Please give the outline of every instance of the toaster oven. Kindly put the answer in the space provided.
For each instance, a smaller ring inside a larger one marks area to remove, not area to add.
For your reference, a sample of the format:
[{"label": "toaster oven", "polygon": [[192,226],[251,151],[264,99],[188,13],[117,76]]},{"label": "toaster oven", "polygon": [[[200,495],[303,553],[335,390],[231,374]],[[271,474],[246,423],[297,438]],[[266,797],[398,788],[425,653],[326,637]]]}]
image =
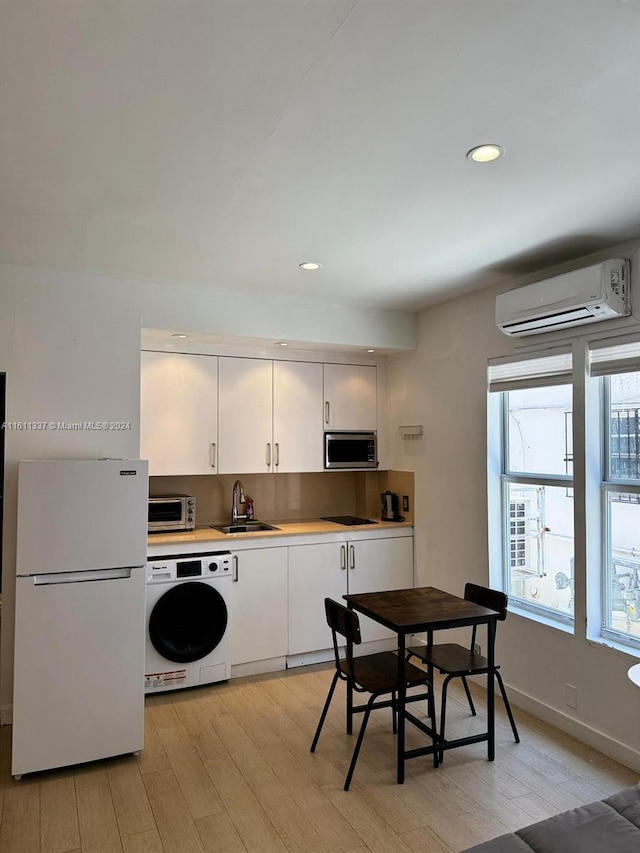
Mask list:
[{"label": "toaster oven", "polygon": [[188,531],[195,528],[196,501],[194,497],[186,495],[170,495],[166,496],[148,497],[148,532]]}]

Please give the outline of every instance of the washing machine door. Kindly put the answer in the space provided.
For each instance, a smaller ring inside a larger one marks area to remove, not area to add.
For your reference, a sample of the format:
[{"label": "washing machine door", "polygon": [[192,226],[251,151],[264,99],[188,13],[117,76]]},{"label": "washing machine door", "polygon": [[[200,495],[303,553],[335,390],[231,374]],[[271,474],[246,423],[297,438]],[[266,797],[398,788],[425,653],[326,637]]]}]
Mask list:
[{"label": "washing machine door", "polygon": [[186,582],[172,587],[156,602],[149,619],[149,637],[156,651],[167,660],[182,663],[198,661],[212,652],[221,641],[227,627],[228,611],[222,595],[212,586],[198,582]]}]

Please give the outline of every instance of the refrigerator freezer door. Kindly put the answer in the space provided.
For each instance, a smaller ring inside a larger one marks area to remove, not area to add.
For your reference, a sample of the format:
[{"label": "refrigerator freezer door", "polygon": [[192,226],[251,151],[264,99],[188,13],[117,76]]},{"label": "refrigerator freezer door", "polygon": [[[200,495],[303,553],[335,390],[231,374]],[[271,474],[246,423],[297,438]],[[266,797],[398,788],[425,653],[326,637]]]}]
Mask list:
[{"label": "refrigerator freezer door", "polygon": [[139,460],[34,460],[19,462],[18,497],[17,572],[18,576],[144,565],[146,561],[148,496],[147,462]]},{"label": "refrigerator freezer door", "polygon": [[143,745],[145,623],[145,568],[133,568],[128,578],[58,583],[35,584],[34,578],[18,577],[16,592],[16,630],[13,720],[13,753],[12,774],[16,775],[75,764],[140,750]]}]

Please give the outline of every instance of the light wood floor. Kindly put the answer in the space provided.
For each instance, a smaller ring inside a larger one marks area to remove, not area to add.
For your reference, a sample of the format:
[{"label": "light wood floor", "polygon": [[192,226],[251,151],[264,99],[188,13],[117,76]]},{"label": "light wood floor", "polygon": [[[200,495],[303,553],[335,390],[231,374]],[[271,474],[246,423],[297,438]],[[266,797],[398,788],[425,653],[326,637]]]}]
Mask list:
[{"label": "light wood floor", "polygon": [[[522,744],[516,746],[498,700],[497,760],[487,763],[485,744],[447,752],[445,764],[435,771],[429,758],[411,760],[405,785],[394,784],[394,741],[387,709],[373,714],[350,792],[341,790],[354,741],[344,733],[344,694],[339,687],[315,756],[308,750],[332,672],[325,666],[236,680],[227,683],[152,697],[147,700],[145,750],[138,758],[126,757],[13,781],[9,775],[10,727],[0,729],[0,853],[263,853],[410,853],[450,853],[573,807],[598,799],[637,782],[637,774],[516,709]],[[461,694],[454,691],[450,705],[450,735],[480,730],[483,720],[470,718]],[[410,733],[407,740],[418,742],[418,734]]]}]

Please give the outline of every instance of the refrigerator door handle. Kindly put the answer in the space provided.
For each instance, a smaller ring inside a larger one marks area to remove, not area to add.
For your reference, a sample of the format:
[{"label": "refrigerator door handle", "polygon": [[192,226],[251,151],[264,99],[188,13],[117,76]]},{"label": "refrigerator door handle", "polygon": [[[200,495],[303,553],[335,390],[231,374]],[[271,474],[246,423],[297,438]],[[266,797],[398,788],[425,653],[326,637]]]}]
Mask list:
[{"label": "refrigerator door handle", "polygon": [[34,585],[47,585],[68,583],[89,582],[94,582],[106,580],[123,579],[130,579],[132,574],[132,567],[82,571],[32,575]]}]

